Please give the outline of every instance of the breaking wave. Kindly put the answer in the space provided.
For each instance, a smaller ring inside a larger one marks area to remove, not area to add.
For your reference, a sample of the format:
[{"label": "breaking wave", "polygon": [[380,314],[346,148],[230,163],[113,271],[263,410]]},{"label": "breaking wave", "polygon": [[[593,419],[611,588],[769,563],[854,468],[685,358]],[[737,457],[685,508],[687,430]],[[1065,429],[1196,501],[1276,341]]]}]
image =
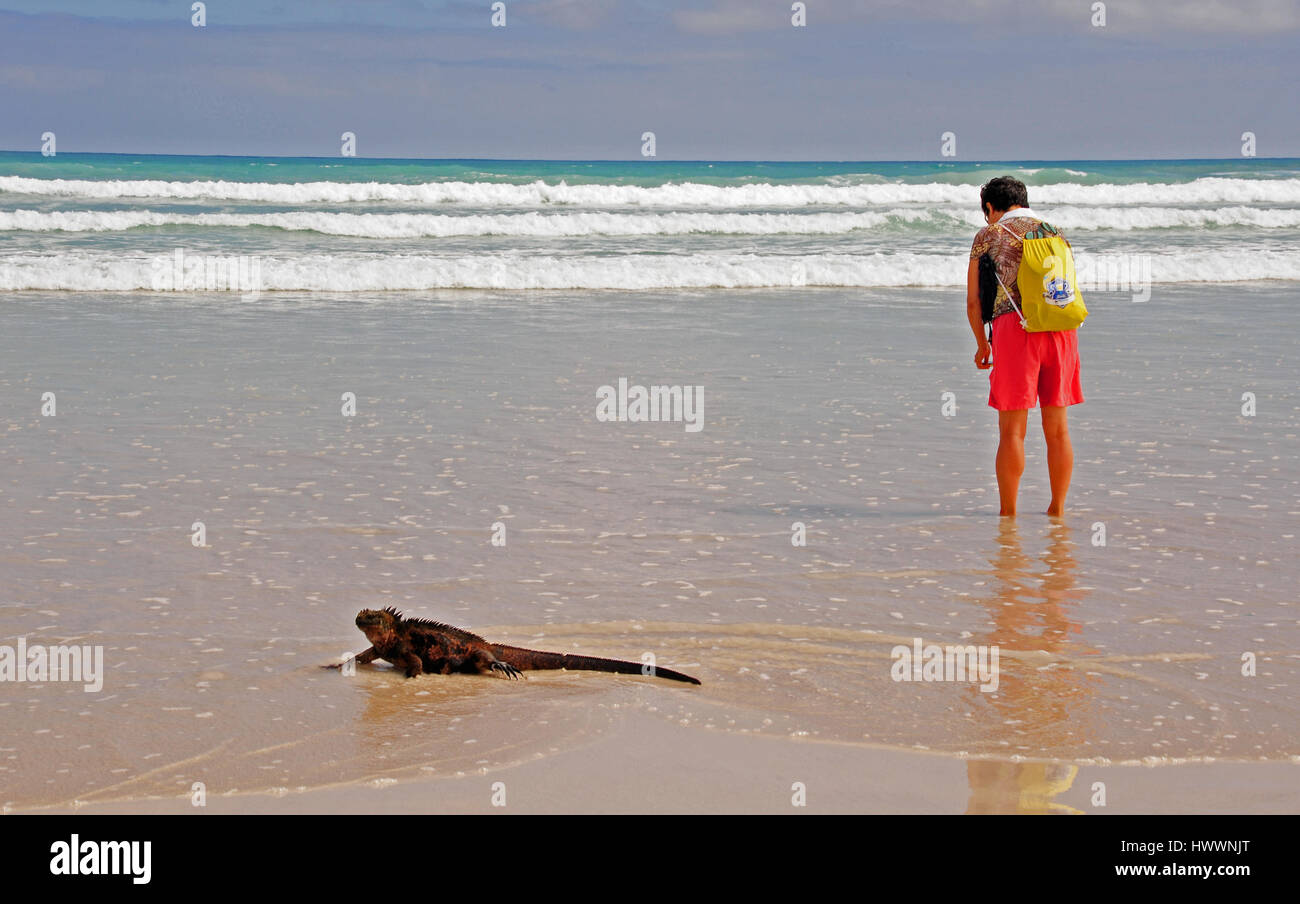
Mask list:
[{"label": "breaking wave", "polygon": [[[91,181],[0,176],[0,192],[48,197],[219,200],[295,205],[317,203],[391,203],[424,206],[449,205],[522,208],[560,206],[599,208],[631,206],[719,208],[833,206],[865,207],[908,203],[977,206],[978,190],[976,185],[879,183],[851,185],[808,184],[792,185],[755,184],[724,186],[685,182],[658,186],[549,184],[540,180],[525,184],[453,181],[410,184],[371,182],[317,182],[288,184],[257,182],[126,180]],[[1138,205],[1300,203],[1300,179],[1251,179],[1207,177],[1188,182],[1084,185],[1065,182],[1033,187],[1031,200],[1036,204],[1072,204],[1102,207]]]},{"label": "breaking wave", "polygon": [[[371,253],[280,255],[239,258],[245,275],[252,269],[261,291],[372,292],[447,289],[618,289],[834,287],[953,287],[965,284],[966,256],[899,252],[871,254],[766,255],[731,253],[698,253],[675,255],[536,255],[493,253],[452,256]],[[0,291],[154,291],[158,286],[158,275],[175,269],[171,255],[127,257],[110,251],[73,251],[50,254],[15,255],[0,262]],[[1300,251],[1258,252],[1247,249],[1214,251],[1187,251],[1148,256],[1145,263],[1153,283],[1211,282],[1218,283],[1271,279],[1300,280]],[[203,267],[223,267],[235,258],[188,255],[181,270],[198,272],[197,282],[177,279],[175,283],[203,291]],[[1104,256],[1078,255],[1080,283],[1088,289],[1090,268]]]}]

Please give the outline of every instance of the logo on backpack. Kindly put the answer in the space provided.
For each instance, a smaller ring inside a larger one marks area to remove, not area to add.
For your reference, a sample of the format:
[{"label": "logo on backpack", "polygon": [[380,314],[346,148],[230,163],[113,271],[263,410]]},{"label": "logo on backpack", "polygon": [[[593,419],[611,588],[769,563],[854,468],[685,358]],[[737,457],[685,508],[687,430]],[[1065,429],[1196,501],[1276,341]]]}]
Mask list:
[{"label": "logo on backpack", "polygon": [[1044,300],[1058,307],[1064,308],[1074,300],[1075,294],[1067,280],[1060,277],[1049,279],[1045,284],[1043,295]]}]

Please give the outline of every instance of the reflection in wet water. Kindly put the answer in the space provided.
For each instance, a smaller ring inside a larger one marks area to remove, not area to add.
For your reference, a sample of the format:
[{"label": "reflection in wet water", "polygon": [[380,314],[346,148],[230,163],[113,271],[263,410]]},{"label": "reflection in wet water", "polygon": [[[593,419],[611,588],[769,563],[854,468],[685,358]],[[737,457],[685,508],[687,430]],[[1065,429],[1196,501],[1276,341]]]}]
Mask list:
[{"label": "reflection in wet water", "polygon": [[[1052,523],[1047,546],[1039,560],[1027,555],[1015,519],[1002,518],[998,535],[998,550],[990,560],[997,582],[994,593],[984,601],[994,625],[981,640],[1007,650],[1038,651],[1070,657],[1079,655],[1081,626],[1070,618],[1072,608],[1087,595],[1078,586],[1071,528],[1063,520]],[[1039,668],[1022,667],[1003,672],[998,692],[988,695],[989,706],[984,709],[989,735],[996,739],[1007,735],[1023,741],[1025,727],[1041,743],[1045,755],[1088,726],[1073,715],[1091,700],[1094,681],[1078,668],[1051,663]],[[1077,765],[1056,763],[1024,763],[971,760],[967,767],[970,795],[967,813],[1026,813],[1081,812],[1051,799],[1070,788],[1078,771]],[[1039,562],[1046,566],[1046,571],[1035,571]]]},{"label": "reflection in wet water", "polygon": [[970,761],[967,766],[970,795],[966,813],[970,815],[993,814],[1082,814],[1080,810],[1052,799],[1070,788],[1078,772],[1078,765],[1056,763],[1020,763],[997,761]]}]

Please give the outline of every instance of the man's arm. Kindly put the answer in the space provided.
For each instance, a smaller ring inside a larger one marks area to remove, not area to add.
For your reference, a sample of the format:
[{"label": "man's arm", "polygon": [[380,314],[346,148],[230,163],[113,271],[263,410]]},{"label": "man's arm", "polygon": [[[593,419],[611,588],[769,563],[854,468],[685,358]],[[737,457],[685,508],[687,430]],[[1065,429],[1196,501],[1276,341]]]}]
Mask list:
[{"label": "man's arm", "polygon": [[986,337],[982,316],[979,294],[979,266],[977,258],[971,258],[968,264],[967,281],[967,310],[968,320],[977,342],[977,349],[974,360],[978,369],[987,369],[991,367],[991,347]]}]

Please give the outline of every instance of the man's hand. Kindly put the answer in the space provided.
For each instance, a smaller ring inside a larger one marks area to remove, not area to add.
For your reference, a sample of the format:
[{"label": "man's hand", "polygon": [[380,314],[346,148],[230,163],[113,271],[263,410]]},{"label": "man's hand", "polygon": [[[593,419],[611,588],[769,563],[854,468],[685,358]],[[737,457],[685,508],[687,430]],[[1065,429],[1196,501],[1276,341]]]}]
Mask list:
[{"label": "man's hand", "polygon": [[986,341],[981,341],[974,357],[974,363],[978,369],[988,369],[992,367],[992,354],[991,345]]}]

